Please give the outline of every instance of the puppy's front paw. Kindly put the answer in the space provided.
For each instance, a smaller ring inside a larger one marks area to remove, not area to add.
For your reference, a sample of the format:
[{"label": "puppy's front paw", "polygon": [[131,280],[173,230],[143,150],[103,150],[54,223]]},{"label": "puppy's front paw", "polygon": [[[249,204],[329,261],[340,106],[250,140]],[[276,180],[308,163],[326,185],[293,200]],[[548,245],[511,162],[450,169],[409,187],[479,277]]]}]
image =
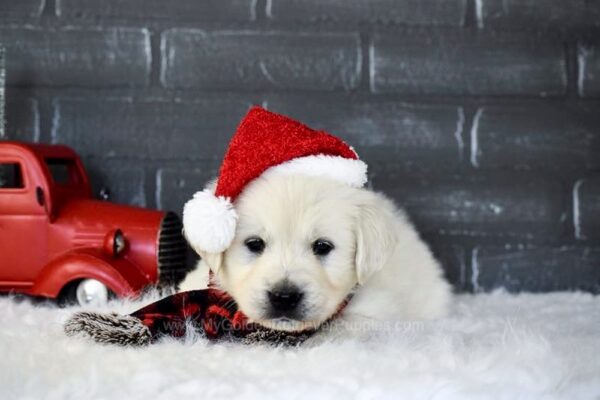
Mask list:
[{"label": "puppy's front paw", "polygon": [[115,313],[106,314],[91,312],[78,312],[66,321],[64,328],[66,336],[82,336],[93,340],[99,343],[139,346],[150,344],[152,336],[150,330],[137,318],[125,315],[119,315]]}]

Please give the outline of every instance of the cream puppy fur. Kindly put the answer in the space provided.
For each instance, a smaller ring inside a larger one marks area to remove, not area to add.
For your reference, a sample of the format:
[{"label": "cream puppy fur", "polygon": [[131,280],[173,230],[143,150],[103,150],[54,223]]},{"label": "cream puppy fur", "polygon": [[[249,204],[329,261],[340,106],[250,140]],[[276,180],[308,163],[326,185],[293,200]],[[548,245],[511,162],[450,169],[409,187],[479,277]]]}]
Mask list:
[{"label": "cream puppy fur", "polygon": [[[298,331],[318,326],[335,314],[342,302],[352,294],[352,298],[343,311],[344,319],[371,319],[379,321],[406,319],[429,319],[443,316],[447,311],[451,297],[450,285],[442,278],[442,270],[403,212],[382,194],[349,186],[326,178],[298,176],[281,176],[265,174],[250,183],[234,203],[239,218],[233,243],[222,253],[203,253],[200,267],[187,276],[180,290],[198,289],[206,286],[204,263],[212,270],[216,283],[237,301],[241,310],[253,321],[270,328],[289,331]],[[283,291],[283,297],[272,297]]]}]

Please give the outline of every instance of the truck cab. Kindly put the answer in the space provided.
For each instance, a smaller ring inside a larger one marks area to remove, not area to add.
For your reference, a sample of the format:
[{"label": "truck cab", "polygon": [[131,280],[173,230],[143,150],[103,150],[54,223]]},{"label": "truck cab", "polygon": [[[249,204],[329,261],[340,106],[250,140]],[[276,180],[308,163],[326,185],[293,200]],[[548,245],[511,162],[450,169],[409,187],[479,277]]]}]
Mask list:
[{"label": "truck cab", "polygon": [[61,299],[82,304],[105,302],[111,294],[118,296],[134,296],[146,287],[157,284],[174,285],[186,274],[186,244],[181,232],[181,223],[176,214],[111,203],[94,199],[89,180],[83,165],[76,153],[66,146],[34,144],[14,142],[0,142],[0,291],[10,291]]}]

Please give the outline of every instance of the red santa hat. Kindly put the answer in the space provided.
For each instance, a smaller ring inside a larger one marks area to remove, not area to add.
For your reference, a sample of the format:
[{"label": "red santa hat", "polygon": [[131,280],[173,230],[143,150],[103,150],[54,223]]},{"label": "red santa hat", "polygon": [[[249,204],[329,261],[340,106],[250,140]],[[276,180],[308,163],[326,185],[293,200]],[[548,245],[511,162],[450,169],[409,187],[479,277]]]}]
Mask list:
[{"label": "red santa hat", "polygon": [[340,139],[325,132],[314,130],[299,122],[259,107],[253,107],[242,120],[230,143],[221,166],[215,190],[207,189],[198,192],[185,204],[183,212],[183,221],[185,236],[192,247],[198,252],[219,253],[228,248],[235,234],[237,215],[235,208],[235,201],[249,183],[260,176],[279,174],[316,176],[325,177],[356,187],[361,187],[367,182],[367,165],[359,159],[354,149]]}]

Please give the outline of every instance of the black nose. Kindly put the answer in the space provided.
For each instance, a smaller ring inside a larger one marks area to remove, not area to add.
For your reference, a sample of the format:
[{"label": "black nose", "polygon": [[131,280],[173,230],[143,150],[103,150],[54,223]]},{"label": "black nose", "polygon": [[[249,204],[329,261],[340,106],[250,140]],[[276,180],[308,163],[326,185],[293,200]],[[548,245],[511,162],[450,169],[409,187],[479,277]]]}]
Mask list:
[{"label": "black nose", "polygon": [[304,295],[298,288],[292,287],[283,287],[268,292],[268,297],[270,302],[273,309],[274,310],[280,313],[288,313],[296,309],[298,305],[301,301]]}]

